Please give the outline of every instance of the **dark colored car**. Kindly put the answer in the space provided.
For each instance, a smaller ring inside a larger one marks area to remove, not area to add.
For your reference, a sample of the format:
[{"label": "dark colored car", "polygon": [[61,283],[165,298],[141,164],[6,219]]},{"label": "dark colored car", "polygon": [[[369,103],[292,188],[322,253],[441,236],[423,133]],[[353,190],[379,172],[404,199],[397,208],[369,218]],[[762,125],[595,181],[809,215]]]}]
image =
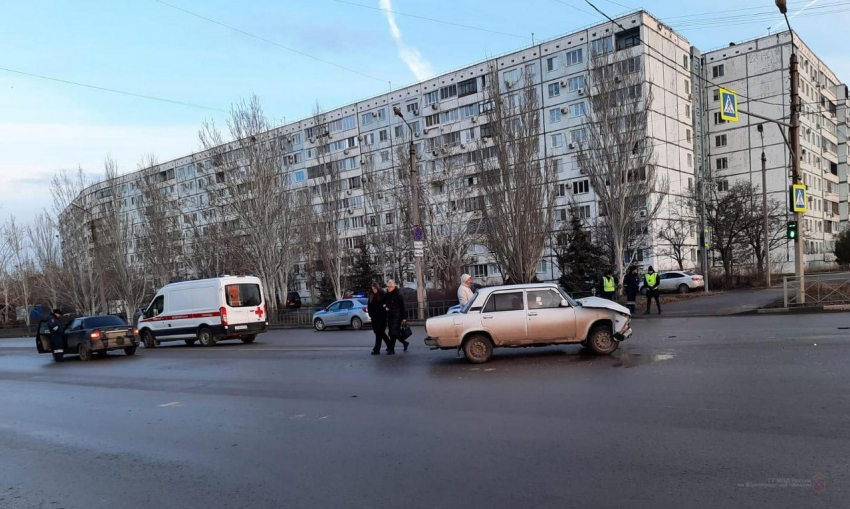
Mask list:
[{"label": "dark colored car", "polygon": [[[138,331],[118,316],[110,315],[102,316],[78,317],[66,326],[64,333],[64,354],[79,354],[81,361],[90,361],[94,352],[104,354],[109,351],[122,350],[128,355],[134,355],[140,342]],[[40,321],[36,343],[38,353],[53,353],[47,321]],[[53,354],[55,358],[62,354]]]},{"label": "dark colored car", "polygon": [[292,291],[287,293],[285,305],[285,309],[297,309],[301,308],[302,304],[301,298],[299,293],[295,291]]}]

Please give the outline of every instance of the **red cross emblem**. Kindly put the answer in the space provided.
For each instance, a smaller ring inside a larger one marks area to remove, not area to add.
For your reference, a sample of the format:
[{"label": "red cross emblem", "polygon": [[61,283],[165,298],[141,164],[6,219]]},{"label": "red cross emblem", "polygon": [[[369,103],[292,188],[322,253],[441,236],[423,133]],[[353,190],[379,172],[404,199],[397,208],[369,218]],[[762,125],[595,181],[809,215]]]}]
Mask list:
[{"label": "red cross emblem", "polygon": [[260,307],[258,307],[255,311],[256,315],[260,318],[262,318],[264,312],[262,308]]}]

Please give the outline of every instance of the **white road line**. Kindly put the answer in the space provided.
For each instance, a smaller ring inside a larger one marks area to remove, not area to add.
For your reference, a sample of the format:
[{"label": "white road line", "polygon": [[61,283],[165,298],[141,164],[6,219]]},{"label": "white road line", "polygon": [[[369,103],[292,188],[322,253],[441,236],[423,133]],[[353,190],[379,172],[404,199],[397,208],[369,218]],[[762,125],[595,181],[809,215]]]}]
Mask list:
[{"label": "white road line", "polygon": [[181,406],[181,403],[179,402],[169,402],[169,403],[158,405],[156,406],[161,407],[172,407]]}]

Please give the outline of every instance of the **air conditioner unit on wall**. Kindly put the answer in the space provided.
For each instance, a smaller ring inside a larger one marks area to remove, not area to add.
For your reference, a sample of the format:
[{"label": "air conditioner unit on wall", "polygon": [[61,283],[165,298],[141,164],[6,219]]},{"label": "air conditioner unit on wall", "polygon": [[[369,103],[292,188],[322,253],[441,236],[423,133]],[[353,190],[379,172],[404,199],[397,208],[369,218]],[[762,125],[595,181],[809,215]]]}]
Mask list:
[{"label": "air conditioner unit on wall", "polygon": [[584,89],[580,89],[576,92],[578,92],[578,95],[583,95],[581,96],[585,95],[585,93]]},{"label": "air conditioner unit on wall", "polygon": [[351,152],[350,151],[349,149],[344,149],[344,154],[347,155]]},{"label": "air conditioner unit on wall", "polygon": [[472,118],[471,116],[471,122],[473,123],[477,123],[477,117],[473,116]]},{"label": "air conditioner unit on wall", "polygon": [[513,88],[513,83],[512,83],[509,81],[505,81],[505,84],[506,88],[510,89]]},{"label": "air conditioner unit on wall", "polygon": [[575,144],[573,143],[569,143],[568,146],[569,149],[573,149],[576,148]]},{"label": "air conditioner unit on wall", "polygon": [[561,109],[561,113],[564,114],[568,114],[569,112],[569,108],[567,107],[562,107]]},{"label": "air conditioner unit on wall", "polygon": [[437,103],[435,103],[431,105],[432,110],[439,110],[439,104]]}]

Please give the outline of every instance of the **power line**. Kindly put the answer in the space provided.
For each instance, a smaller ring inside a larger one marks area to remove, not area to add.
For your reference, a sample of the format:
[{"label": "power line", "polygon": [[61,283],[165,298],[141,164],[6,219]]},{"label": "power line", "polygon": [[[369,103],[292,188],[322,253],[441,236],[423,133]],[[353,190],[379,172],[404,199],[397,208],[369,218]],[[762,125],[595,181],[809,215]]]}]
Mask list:
[{"label": "power line", "polygon": [[563,5],[571,8],[579,12],[581,12],[588,15],[595,16],[594,14],[585,10],[579,8],[575,6],[561,0],[553,0]]},{"label": "power line", "polygon": [[387,80],[381,79],[348,67],[343,66],[290,47],[283,45],[279,43],[224,23],[166,2],[162,0],[152,0],[155,2],[203,20],[228,29],[249,37],[272,45],[291,52],[361,76],[387,84]]},{"label": "power line", "polygon": [[384,12],[400,16],[408,17],[456,27],[485,32],[500,35],[524,39],[531,39],[531,37],[495,30],[473,26],[427,17],[406,13],[374,6],[366,5],[345,0],[332,0],[336,2],[362,8]]},{"label": "power line", "polygon": [[31,73],[13,69],[0,67],[0,71],[5,71],[11,73],[62,83],[87,88],[129,96],[152,100],[178,105],[211,111],[227,113],[228,110],[191,103],[138,93],[124,91],[116,89],[94,85],[82,83],[64,79]]}]

